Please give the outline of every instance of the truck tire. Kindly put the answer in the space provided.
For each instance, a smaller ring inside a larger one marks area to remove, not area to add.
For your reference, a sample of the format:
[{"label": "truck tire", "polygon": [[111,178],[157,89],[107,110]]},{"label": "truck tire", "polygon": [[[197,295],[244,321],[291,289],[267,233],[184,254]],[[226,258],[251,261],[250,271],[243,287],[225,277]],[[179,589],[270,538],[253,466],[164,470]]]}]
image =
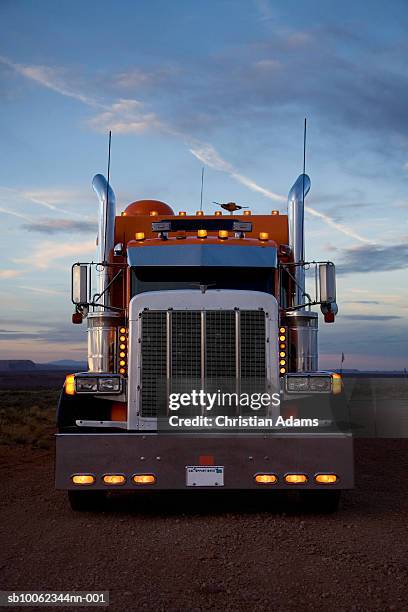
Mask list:
[{"label": "truck tire", "polygon": [[341,494],[341,490],[333,490],[329,491],[323,490],[308,491],[299,491],[300,502],[303,510],[312,513],[323,513],[325,514],[332,513],[338,510]]},{"label": "truck tire", "polygon": [[106,493],[103,491],[84,491],[70,490],[68,493],[68,499],[72,510],[82,512],[96,512],[104,510],[106,499]]}]

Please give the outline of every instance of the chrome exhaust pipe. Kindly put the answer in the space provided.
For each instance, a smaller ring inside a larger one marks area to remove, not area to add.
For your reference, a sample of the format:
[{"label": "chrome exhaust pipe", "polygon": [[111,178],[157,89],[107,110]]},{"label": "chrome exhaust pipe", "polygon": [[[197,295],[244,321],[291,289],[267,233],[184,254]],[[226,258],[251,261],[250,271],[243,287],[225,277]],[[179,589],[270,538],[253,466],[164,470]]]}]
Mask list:
[{"label": "chrome exhaust pipe", "polygon": [[117,357],[117,331],[120,317],[119,313],[106,308],[111,305],[110,292],[108,285],[110,281],[108,264],[111,260],[114,246],[114,237],[116,206],[115,194],[103,175],[98,174],[93,177],[92,186],[99,199],[99,215],[97,253],[97,261],[98,281],[97,290],[99,297],[95,296],[96,303],[101,305],[95,307],[94,311],[89,313],[87,318],[88,324],[88,368],[90,372],[115,372]]},{"label": "chrome exhaust pipe", "polygon": [[[114,192],[103,175],[98,174],[93,177],[92,186],[99,200],[98,248],[97,251],[97,261],[100,266],[98,287],[98,291],[100,295],[104,293],[109,283],[109,269],[104,264],[108,263],[114,247],[114,233],[116,209],[116,200]],[[109,296],[107,291],[101,299],[103,304],[109,305]]]},{"label": "chrome exhaust pipe", "polygon": [[[288,216],[289,238],[289,245],[292,251],[295,263],[299,263],[304,262],[305,258],[304,243],[304,199],[310,190],[311,184],[309,176],[301,173],[288,194]],[[302,265],[294,266],[294,276],[296,280],[296,285],[294,297],[295,301],[294,305],[296,306],[304,303],[305,299],[305,273]]]}]

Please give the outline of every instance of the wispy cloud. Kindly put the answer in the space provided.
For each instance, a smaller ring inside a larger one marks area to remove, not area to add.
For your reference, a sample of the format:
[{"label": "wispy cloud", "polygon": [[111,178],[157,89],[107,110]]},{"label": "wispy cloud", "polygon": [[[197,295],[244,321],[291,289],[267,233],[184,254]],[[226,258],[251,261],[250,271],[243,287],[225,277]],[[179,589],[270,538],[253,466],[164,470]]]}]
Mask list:
[{"label": "wispy cloud", "polygon": [[95,241],[91,241],[75,243],[63,243],[59,242],[45,241],[35,246],[28,257],[15,259],[13,260],[17,263],[23,263],[32,267],[42,269],[52,268],[57,260],[72,256],[79,258],[89,253],[93,253],[95,250]]},{"label": "wispy cloud", "polygon": [[31,222],[33,219],[29,216],[23,213],[12,210],[8,208],[0,206],[0,213],[2,213],[10,215]]},{"label": "wispy cloud", "polygon": [[4,56],[0,56],[0,62],[16,71],[19,74],[51,90],[64,96],[70,97],[90,106],[98,107],[102,106],[95,99],[71,88],[64,78],[63,71],[48,66],[36,65],[27,65],[16,63]]},{"label": "wispy cloud", "polygon": [[221,157],[212,145],[203,143],[198,143],[189,150],[199,161],[214,169],[225,172],[238,182],[242,184],[251,190],[257,192],[274,201],[281,202],[285,202],[286,198],[283,196],[267,189],[259,185],[251,179],[240,173],[228,162]]},{"label": "wispy cloud", "polygon": [[17,277],[22,275],[24,272],[20,270],[10,269],[2,269],[4,270],[0,270],[0,279],[8,279]]},{"label": "wispy cloud", "polygon": [[[225,172],[238,182],[244,185],[252,191],[260,193],[267,198],[279,202],[286,202],[287,198],[282,195],[267,189],[261,186],[248,177],[240,173],[228,162],[221,157],[212,145],[206,144],[200,144],[190,148],[190,152],[203,163],[214,169]],[[372,242],[345,225],[337,222],[327,214],[318,211],[314,208],[305,205],[305,211],[311,215],[320,219],[326,224],[347,236],[353,239],[366,244],[372,244]]]},{"label": "wispy cloud", "polygon": [[65,291],[53,289],[42,287],[35,287],[23,285],[19,285],[17,288],[25,291],[42,294],[49,295],[54,295],[58,296],[61,295],[65,296],[67,293],[67,291]]},{"label": "wispy cloud", "polygon": [[102,132],[107,132],[110,128],[113,132],[122,134],[129,133],[140,133],[152,128],[157,129],[163,127],[163,125],[155,114],[144,111],[144,105],[139,101],[132,99],[120,99],[112,104],[110,107],[105,107],[105,110],[89,120],[88,124],[97,131]]},{"label": "wispy cloud", "polygon": [[389,246],[374,244],[351,247],[343,250],[343,256],[338,264],[337,269],[339,274],[343,274],[375,272],[388,270],[390,271],[404,269],[408,268],[408,243],[402,243]]},{"label": "wispy cloud", "polygon": [[45,218],[25,224],[21,227],[30,231],[32,231],[50,234],[60,233],[81,232],[88,233],[97,231],[97,222],[85,221],[80,221],[57,218],[49,219],[51,218]]}]

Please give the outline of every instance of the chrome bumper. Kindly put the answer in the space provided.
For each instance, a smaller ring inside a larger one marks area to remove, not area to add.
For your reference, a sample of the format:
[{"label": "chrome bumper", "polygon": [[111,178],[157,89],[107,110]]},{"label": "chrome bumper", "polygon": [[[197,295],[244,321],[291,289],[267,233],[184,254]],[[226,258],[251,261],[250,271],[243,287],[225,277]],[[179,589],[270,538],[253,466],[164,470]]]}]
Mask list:
[{"label": "chrome bumper", "polygon": [[[186,490],[186,466],[198,466],[205,458],[211,457],[215,466],[224,466],[224,489],[236,490],[261,489],[330,489],[348,489],[354,487],[353,440],[349,434],[313,434],[309,435],[291,434],[253,435],[176,434],[117,433],[73,434],[56,434],[56,464],[55,477],[57,489],[131,489]],[[335,473],[340,478],[336,484],[318,486],[313,479],[315,473]],[[308,482],[303,485],[289,485],[282,479],[286,473],[300,473],[308,475]],[[258,485],[253,478],[256,473],[275,473],[278,477],[278,483],[271,485]],[[126,481],[124,485],[112,486],[104,485],[101,476],[112,473],[125,475]],[[157,480],[154,485],[137,485],[132,482],[132,474],[155,474]],[[94,474],[96,481],[91,485],[73,485],[71,476],[78,474]]]}]

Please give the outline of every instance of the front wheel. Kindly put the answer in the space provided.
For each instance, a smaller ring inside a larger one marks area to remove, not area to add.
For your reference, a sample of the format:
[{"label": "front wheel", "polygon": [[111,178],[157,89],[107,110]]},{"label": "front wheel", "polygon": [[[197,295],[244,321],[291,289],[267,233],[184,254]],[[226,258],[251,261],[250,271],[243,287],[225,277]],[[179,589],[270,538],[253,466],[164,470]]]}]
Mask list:
[{"label": "front wheel", "polygon": [[323,490],[308,490],[299,492],[300,500],[302,508],[307,512],[316,513],[323,513],[325,514],[332,513],[338,510],[341,494],[341,490],[333,490],[329,491]]},{"label": "front wheel", "polygon": [[106,499],[106,493],[103,491],[84,491],[70,490],[68,493],[68,499],[72,510],[82,512],[96,512],[104,510]]}]

